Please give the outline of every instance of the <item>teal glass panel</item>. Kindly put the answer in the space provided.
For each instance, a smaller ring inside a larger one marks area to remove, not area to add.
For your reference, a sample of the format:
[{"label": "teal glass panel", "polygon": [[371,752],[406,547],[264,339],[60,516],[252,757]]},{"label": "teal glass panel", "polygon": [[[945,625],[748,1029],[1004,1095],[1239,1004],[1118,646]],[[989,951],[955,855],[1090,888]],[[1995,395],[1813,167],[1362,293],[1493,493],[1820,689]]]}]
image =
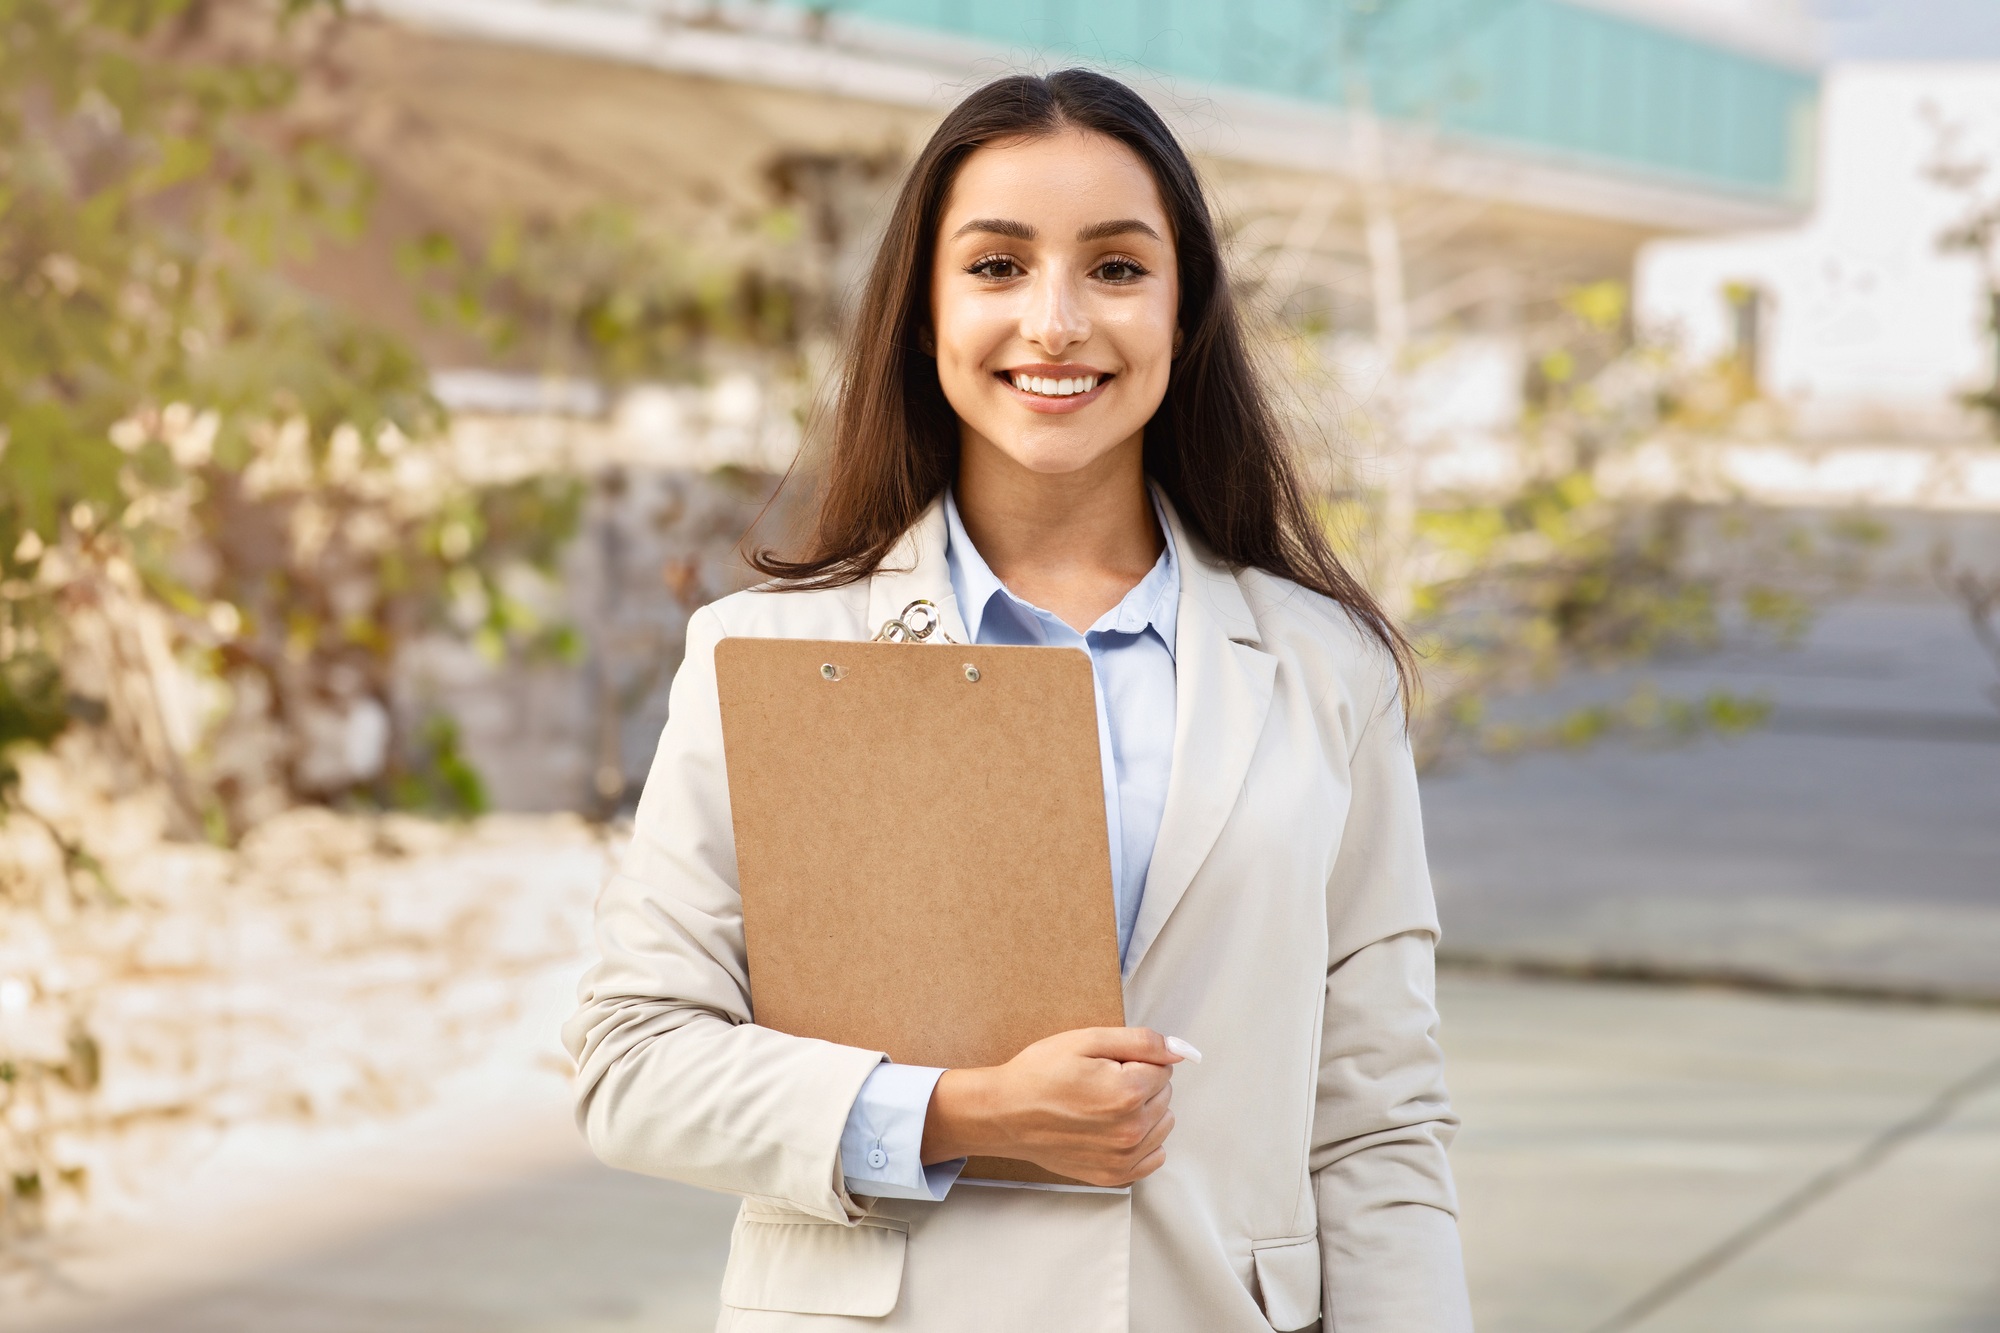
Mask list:
[{"label": "teal glass panel", "polygon": [[1750,196],[1798,198],[1810,179],[1809,136],[1800,132],[1817,107],[1818,79],[1811,72],[1562,0],[1012,0],[837,0],[818,8],[992,43],[1018,61],[1048,64],[1075,58],[1339,106],[1364,92],[1383,114],[1457,135]]}]

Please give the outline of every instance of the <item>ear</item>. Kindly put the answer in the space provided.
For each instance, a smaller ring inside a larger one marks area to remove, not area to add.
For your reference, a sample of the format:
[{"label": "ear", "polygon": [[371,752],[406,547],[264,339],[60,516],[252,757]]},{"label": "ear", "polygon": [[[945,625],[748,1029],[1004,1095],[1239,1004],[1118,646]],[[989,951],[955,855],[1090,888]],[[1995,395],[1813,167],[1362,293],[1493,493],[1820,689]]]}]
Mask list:
[{"label": "ear", "polygon": [[934,333],[929,324],[925,323],[918,330],[918,343],[920,351],[925,355],[934,359],[936,355],[936,345]]},{"label": "ear", "polygon": [[1176,357],[1180,354],[1183,342],[1183,330],[1177,325],[1173,338],[1171,348],[1171,356]]}]

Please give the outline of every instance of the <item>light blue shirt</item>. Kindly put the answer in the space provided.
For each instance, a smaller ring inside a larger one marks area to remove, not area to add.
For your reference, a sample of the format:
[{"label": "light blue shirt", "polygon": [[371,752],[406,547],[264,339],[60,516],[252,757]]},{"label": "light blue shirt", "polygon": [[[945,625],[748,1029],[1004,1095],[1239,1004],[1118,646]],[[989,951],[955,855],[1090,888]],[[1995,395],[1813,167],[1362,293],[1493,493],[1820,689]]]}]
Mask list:
[{"label": "light blue shirt", "polygon": [[[1014,596],[990,569],[967,534],[950,491],[944,501],[948,532],[946,555],[952,586],[968,634],[974,643],[1079,648],[1090,654],[1093,669],[1119,954],[1123,962],[1134,929],[1163,812],[1172,760],[1176,693],[1175,640],[1181,576],[1170,528],[1154,500],[1165,547],[1150,572],[1113,608],[1082,634],[1053,614]],[[858,1093],[840,1143],[843,1170],[850,1192],[885,1197],[942,1200],[963,1167],[963,1160],[923,1166],[920,1143],[929,1100],[943,1070],[884,1063],[873,1072]]]}]

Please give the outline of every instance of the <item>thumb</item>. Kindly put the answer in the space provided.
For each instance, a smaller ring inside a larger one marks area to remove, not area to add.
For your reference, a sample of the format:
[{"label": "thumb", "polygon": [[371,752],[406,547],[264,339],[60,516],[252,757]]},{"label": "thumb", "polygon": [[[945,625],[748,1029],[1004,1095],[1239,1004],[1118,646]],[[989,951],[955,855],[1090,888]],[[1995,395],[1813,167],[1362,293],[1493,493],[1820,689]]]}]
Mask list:
[{"label": "thumb", "polygon": [[1123,1028],[1102,1028],[1085,1030],[1085,1038],[1081,1052],[1086,1056],[1124,1062],[1141,1062],[1170,1067],[1186,1058],[1170,1046],[1169,1039],[1150,1028]]}]

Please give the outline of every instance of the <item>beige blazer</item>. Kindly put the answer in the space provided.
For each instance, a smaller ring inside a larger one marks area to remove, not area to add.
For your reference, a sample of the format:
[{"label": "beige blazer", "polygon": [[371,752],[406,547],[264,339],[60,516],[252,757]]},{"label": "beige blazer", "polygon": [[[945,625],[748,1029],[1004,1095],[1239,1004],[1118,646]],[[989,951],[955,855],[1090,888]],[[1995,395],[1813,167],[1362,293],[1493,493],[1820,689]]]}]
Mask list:
[{"label": "beige blazer", "polygon": [[957,1185],[941,1204],[872,1199],[845,1189],[838,1148],[849,1107],[880,1053],[784,1035],[752,1024],[712,651],[724,635],[862,640],[920,596],[938,604],[947,633],[967,639],[947,574],[942,506],[935,503],[873,578],[841,590],[737,593],[696,613],[628,853],[598,903],[599,962],[587,974],[564,1038],[578,1065],[578,1118],[596,1154],[611,1165],[743,1196],[724,1280],[720,1329],[751,1333],[912,1330],[934,1333],[1220,1333],[1325,1326],[1340,1333],[1453,1333],[1470,1329],[1446,1148],[1457,1125],[1443,1083],[1432,982],[1436,924],[1413,768],[1388,657],[1331,601],[1264,572],[1226,569],[1168,514],[1184,571],[1177,632],[1177,729],[1169,793],[1124,976],[1128,1021],[1191,1040],[1206,1061],[1177,1067],[1165,1166],[1124,1195]]}]

